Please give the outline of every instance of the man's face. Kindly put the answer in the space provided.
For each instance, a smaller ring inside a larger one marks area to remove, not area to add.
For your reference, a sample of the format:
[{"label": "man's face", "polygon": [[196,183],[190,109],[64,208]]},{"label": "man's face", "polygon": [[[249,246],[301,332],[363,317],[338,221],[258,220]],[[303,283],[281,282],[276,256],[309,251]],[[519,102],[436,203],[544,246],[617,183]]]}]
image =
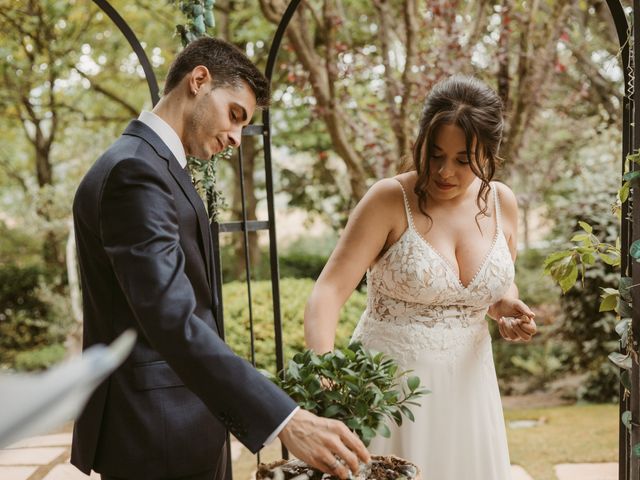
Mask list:
[{"label": "man's face", "polygon": [[255,110],[256,104],[255,94],[244,81],[238,86],[226,86],[211,89],[211,82],[210,80],[198,89],[193,109],[189,112],[182,140],[187,155],[194,156],[200,159],[207,160],[213,155],[219,153],[229,146],[236,147],[240,146],[242,128],[249,123]]}]

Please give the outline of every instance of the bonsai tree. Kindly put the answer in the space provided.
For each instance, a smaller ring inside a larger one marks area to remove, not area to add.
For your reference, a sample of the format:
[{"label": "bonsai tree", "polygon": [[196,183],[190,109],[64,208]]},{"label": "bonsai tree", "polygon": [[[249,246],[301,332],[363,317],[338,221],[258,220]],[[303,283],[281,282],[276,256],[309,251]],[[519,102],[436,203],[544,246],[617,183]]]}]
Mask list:
[{"label": "bonsai tree", "polygon": [[[263,372],[273,381],[292,397],[301,407],[321,416],[342,421],[368,446],[377,433],[388,438],[391,433],[387,425],[387,420],[401,425],[404,417],[414,421],[410,406],[420,406],[416,399],[430,392],[420,386],[420,378],[409,375],[409,371],[401,372],[395,361],[381,353],[368,352],[360,343],[352,343],[349,347],[320,355],[309,350],[296,354],[285,369],[277,376]],[[415,466],[394,457],[376,457],[369,471],[362,478],[415,478],[417,473]],[[259,469],[257,478],[293,478],[306,473],[307,478],[324,478],[320,472],[310,474],[310,467],[300,462],[292,462],[289,469],[274,475],[269,474],[269,470],[282,469],[283,461]],[[375,470],[385,471],[385,477]],[[391,470],[398,475],[390,474]]]}]

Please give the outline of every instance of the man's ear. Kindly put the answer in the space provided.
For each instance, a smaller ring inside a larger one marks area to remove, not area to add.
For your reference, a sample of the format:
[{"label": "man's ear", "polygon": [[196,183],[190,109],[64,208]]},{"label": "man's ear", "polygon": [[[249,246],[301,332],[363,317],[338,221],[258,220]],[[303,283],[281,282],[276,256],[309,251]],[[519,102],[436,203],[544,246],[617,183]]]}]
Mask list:
[{"label": "man's ear", "polygon": [[208,68],[202,65],[197,65],[191,72],[189,79],[189,89],[193,95],[197,94],[202,87],[204,85],[211,81],[212,78]]}]

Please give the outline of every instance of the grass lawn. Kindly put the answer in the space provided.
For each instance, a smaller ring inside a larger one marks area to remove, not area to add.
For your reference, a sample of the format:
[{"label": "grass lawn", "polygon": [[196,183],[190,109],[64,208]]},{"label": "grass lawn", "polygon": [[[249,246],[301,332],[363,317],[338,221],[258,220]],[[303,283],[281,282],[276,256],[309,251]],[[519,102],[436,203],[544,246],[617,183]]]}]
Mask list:
[{"label": "grass lawn", "polygon": [[534,409],[521,409],[505,410],[505,421],[529,419],[545,419],[543,424],[530,428],[512,429],[507,427],[511,462],[523,466],[535,480],[557,480],[552,466],[562,463],[618,462],[618,405],[573,405],[568,406]]}]

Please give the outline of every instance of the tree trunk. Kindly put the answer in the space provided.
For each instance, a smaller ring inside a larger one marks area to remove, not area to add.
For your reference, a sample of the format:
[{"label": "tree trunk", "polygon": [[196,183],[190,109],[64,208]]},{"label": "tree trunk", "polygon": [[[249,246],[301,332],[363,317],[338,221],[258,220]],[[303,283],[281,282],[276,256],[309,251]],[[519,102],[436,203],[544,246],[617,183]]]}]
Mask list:
[{"label": "tree trunk", "polygon": [[[245,204],[247,220],[257,220],[256,212],[257,202],[255,191],[255,171],[256,157],[259,152],[257,145],[257,139],[254,137],[246,137],[242,143],[245,200]],[[243,180],[240,175],[239,158],[234,156],[231,161],[234,172],[235,181],[233,194],[232,209],[234,219],[242,219],[242,199],[240,182]],[[245,253],[244,234],[235,234],[233,239],[235,264],[234,271],[236,278],[245,278],[245,266],[244,257]],[[248,238],[249,246],[249,258],[252,271],[260,262],[260,252],[257,232],[249,232]]]},{"label": "tree trunk", "polygon": [[530,246],[530,237],[529,218],[530,212],[529,203],[525,202],[521,207],[521,217],[523,221],[523,229],[524,249],[525,251],[529,250]]},{"label": "tree trunk", "polygon": [[70,296],[71,310],[74,321],[67,338],[67,348],[69,352],[80,352],[83,316],[82,311],[82,301],[76,254],[75,233],[72,219],[68,221],[69,229],[66,246],[66,262],[68,283]]}]

